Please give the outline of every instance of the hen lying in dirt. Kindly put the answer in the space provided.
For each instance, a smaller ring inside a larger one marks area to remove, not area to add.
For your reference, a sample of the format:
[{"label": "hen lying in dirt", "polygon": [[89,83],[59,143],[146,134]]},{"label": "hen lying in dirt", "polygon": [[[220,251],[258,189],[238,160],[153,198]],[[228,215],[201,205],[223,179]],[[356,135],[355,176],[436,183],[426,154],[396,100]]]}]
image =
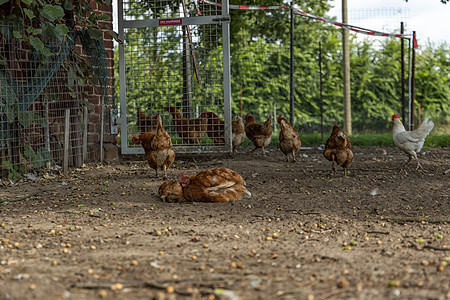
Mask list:
[{"label": "hen lying in dirt", "polygon": [[178,182],[174,181],[168,181],[161,184],[158,191],[160,196],[163,201],[170,200],[175,200],[179,201],[183,199],[192,202],[227,202],[241,200],[243,196],[250,198],[251,194],[245,186],[246,184],[243,178],[236,172],[230,169],[224,168],[215,168],[201,171],[195,175],[185,175],[184,172],[180,174]]}]

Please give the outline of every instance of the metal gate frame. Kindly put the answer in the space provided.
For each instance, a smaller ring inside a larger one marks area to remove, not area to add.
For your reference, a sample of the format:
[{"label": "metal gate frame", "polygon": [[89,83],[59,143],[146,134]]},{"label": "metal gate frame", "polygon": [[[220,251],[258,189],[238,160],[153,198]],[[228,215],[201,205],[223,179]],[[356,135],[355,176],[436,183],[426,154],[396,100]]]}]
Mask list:
[{"label": "metal gate frame", "polygon": [[[119,38],[124,41],[124,34],[125,28],[141,28],[167,26],[177,26],[198,25],[217,24],[222,25],[223,57],[223,79],[224,113],[224,128],[225,146],[198,145],[198,147],[187,147],[178,145],[174,145],[175,152],[179,151],[185,153],[232,153],[232,131],[231,120],[232,116],[231,105],[230,55],[230,33],[229,26],[230,22],[229,7],[229,0],[223,0],[222,3],[221,15],[174,18],[168,19],[130,20],[124,20],[123,9],[123,0],[118,0],[118,22]],[[120,94],[120,117],[118,121],[121,125],[121,134],[122,138],[121,147],[122,154],[143,154],[145,150],[141,147],[137,148],[132,148],[128,147],[127,138],[128,132],[127,128],[126,107],[127,100],[126,85],[125,60],[125,52],[124,47],[121,43],[119,46],[119,72]]]}]

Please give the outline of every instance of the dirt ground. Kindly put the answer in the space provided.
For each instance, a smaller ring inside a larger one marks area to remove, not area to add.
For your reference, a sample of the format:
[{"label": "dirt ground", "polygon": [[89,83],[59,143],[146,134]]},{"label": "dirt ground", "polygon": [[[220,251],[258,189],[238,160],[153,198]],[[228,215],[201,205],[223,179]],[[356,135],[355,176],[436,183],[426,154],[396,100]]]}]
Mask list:
[{"label": "dirt ground", "polygon": [[164,203],[157,197],[157,188],[162,179],[156,179],[142,156],[113,165],[91,165],[72,171],[69,177],[40,174],[16,184],[3,182],[0,194],[0,299],[315,299],[450,299],[450,246],[449,149],[426,149],[424,155],[420,156],[424,170],[417,172],[414,163],[400,171],[407,157],[395,148],[354,147],[355,158],[349,169],[349,177],[345,178],[339,166],[337,175],[331,176],[331,163],[325,160],[318,149],[302,149],[298,154],[298,163],[287,163],[280,151],[273,149],[265,157],[259,153],[244,153],[244,149],[233,159],[226,157],[178,157],[168,176],[175,179],[182,170],[190,174],[210,167],[226,167],[237,170],[245,179],[253,197],[232,204],[190,203]]}]

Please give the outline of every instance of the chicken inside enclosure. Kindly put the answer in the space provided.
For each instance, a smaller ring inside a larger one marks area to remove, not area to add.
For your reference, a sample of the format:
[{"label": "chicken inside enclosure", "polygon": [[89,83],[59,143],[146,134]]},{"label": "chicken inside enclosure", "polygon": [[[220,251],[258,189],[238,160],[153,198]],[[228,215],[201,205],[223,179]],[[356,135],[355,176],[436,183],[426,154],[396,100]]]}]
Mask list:
[{"label": "chicken inside enclosure", "polygon": [[417,165],[416,169],[422,168],[417,156],[417,153],[419,153],[424,145],[425,139],[434,127],[434,123],[430,120],[428,118],[424,120],[420,127],[413,131],[406,131],[400,119],[400,115],[395,113],[392,117],[393,131],[393,140],[395,144],[399,149],[407,154],[409,158],[405,165],[406,166],[413,158],[417,161]]},{"label": "chicken inside enclosure", "polygon": [[164,174],[163,178],[167,179],[166,171],[173,163],[175,158],[175,154],[173,150],[173,147],[170,136],[168,134],[165,130],[162,123],[161,117],[158,113],[157,118],[157,126],[155,134],[152,132],[144,133],[139,136],[134,136],[132,140],[133,144],[140,144],[144,148],[146,159],[150,166],[150,167],[154,169],[156,173],[156,177],[159,177],[158,170],[162,169]]},{"label": "chicken inside enclosure", "polygon": [[225,143],[224,132],[224,121],[219,118],[214,112],[210,112],[205,110],[201,113],[200,117],[207,120],[207,125],[206,130],[208,137],[212,140],[214,144],[220,144],[224,145]]},{"label": "chicken inside enclosure", "polygon": [[152,132],[156,132],[157,124],[157,115],[150,117],[143,113],[138,107],[137,112],[137,126],[140,133]]},{"label": "chicken inside enclosure", "polygon": [[208,124],[208,120],[204,118],[200,115],[197,119],[185,119],[177,108],[173,106],[170,106],[165,109],[172,114],[172,121],[174,126],[177,133],[182,139],[183,143],[188,144],[200,144],[200,142],[206,135],[207,128]]},{"label": "chicken inside enclosure", "polygon": [[336,174],[335,164],[342,166],[344,169],[344,176],[347,177],[348,169],[349,165],[353,160],[353,153],[350,149],[351,147],[351,143],[349,137],[335,124],[333,127],[332,132],[330,136],[325,145],[325,148],[323,152],[324,157],[330,161],[332,161],[332,167],[333,175]]},{"label": "chicken inside enclosure", "polygon": [[242,118],[239,116],[234,116],[232,120],[232,137],[233,155],[234,153],[235,155],[237,146],[243,142],[245,138],[244,135],[244,124]]},{"label": "chicken inside enclosure", "polygon": [[266,152],[264,148],[268,146],[271,141],[271,137],[273,130],[272,116],[273,115],[269,114],[268,118],[263,125],[256,123],[255,118],[248,113],[245,117],[245,132],[248,138],[251,140],[255,147],[252,152],[259,148],[262,148],[262,153],[265,154]]},{"label": "chicken inside enclosure", "polygon": [[281,129],[279,135],[279,147],[282,152],[286,155],[288,163],[290,160],[289,158],[291,154],[293,162],[296,162],[295,153],[300,150],[301,145],[301,141],[298,134],[297,130],[284,118],[280,114],[277,119],[278,124],[280,124]]}]

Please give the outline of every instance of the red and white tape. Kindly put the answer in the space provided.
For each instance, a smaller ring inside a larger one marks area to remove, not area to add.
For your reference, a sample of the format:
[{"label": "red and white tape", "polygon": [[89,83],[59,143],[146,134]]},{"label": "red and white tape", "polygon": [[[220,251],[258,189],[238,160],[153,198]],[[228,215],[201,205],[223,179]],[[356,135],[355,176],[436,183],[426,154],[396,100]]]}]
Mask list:
[{"label": "red and white tape", "polygon": [[[294,13],[299,15],[318,20],[343,28],[353,31],[357,33],[375,36],[389,37],[408,38],[409,34],[394,34],[381,32],[368,29],[334,21],[319,17],[313,15],[302,11],[298,9],[294,8]],[[243,5],[229,5],[229,9],[246,10],[262,10],[285,9],[290,9],[290,6],[265,6]],[[208,4],[217,6],[221,8],[222,4],[214,2],[207,0],[199,0]]]}]

